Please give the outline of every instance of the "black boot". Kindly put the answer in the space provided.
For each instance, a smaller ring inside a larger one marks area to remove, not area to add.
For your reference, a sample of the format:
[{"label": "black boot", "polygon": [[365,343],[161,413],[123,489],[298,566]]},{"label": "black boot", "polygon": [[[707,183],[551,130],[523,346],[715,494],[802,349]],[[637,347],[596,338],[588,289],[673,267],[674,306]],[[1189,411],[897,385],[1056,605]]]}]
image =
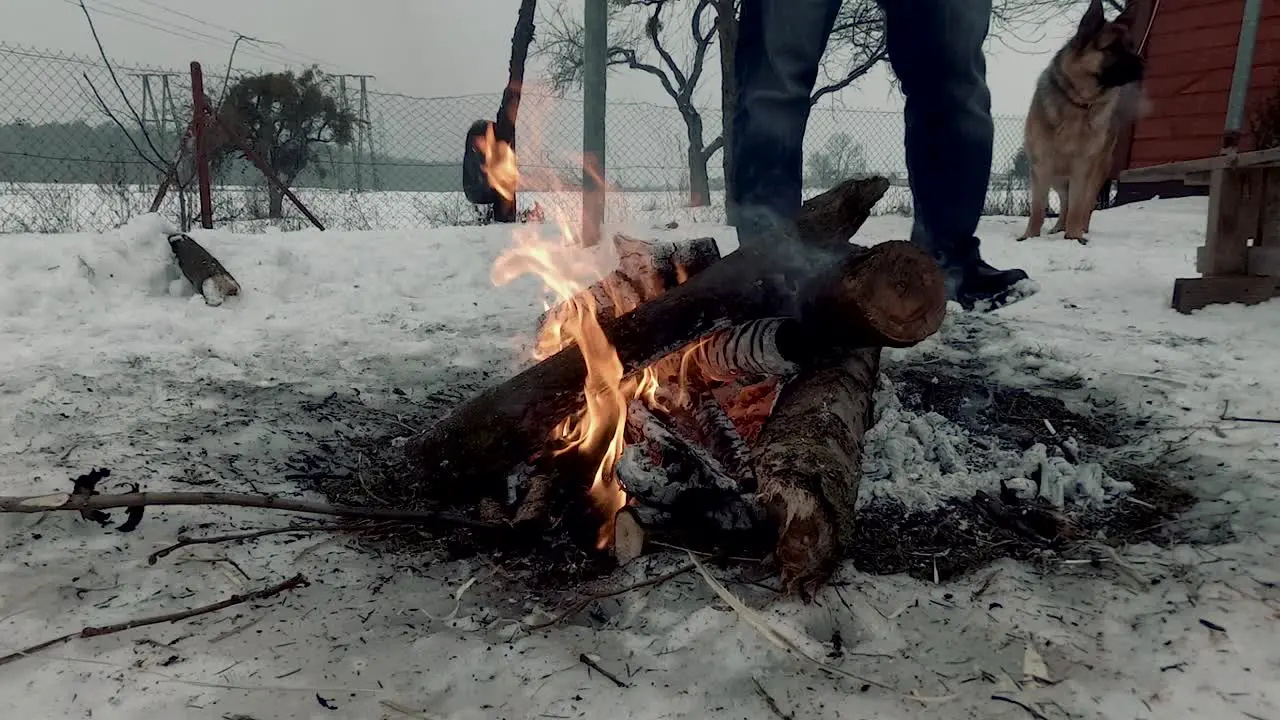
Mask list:
[{"label": "black boot", "polygon": [[967,310],[992,311],[1034,294],[1036,288],[1028,280],[1028,273],[1018,268],[1003,270],[996,269],[978,256],[973,261],[957,267],[943,268],[948,276],[948,290],[953,299]]}]

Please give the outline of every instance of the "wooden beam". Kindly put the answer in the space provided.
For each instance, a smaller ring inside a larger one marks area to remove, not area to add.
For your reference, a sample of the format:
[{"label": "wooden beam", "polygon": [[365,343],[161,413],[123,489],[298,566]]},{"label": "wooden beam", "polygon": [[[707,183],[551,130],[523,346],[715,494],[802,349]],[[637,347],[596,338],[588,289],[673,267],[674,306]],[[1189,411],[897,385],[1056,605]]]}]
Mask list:
[{"label": "wooden beam", "polygon": [[1182,179],[1191,174],[1210,172],[1217,170],[1256,167],[1280,167],[1280,147],[1261,150],[1235,153],[1227,153],[1217,156],[1170,163],[1147,167],[1129,169],[1120,174],[1120,180],[1126,182],[1146,182]]},{"label": "wooden beam", "polygon": [[1230,277],[1179,278],[1175,280],[1172,302],[1172,307],[1180,313],[1189,314],[1210,305],[1234,303],[1253,305],[1268,301],[1280,294],[1280,279],[1273,277],[1240,276]]},{"label": "wooden beam", "polygon": [[1197,270],[1207,276],[1231,276],[1244,275],[1247,271],[1248,239],[1254,234],[1256,226],[1256,212],[1252,223],[1241,215],[1249,209],[1244,197],[1246,174],[1235,170],[1217,169],[1212,172],[1204,252],[1198,257]]},{"label": "wooden beam", "polygon": [[1252,276],[1269,276],[1275,278],[1280,278],[1280,245],[1272,245],[1270,246],[1256,246],[1248,248],[1248,274]]}]

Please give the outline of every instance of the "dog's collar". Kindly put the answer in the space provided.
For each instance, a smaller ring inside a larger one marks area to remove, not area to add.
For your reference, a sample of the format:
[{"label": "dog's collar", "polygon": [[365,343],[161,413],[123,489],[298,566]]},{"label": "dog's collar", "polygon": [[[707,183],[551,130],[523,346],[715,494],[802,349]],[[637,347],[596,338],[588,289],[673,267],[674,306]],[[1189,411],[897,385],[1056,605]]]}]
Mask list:
[{"label": "dog's collar", "polygon": [[1087,100],[1079,98],[1078,94],[1073,93],[1069,83],[1064,83],[1061,75],[1061,71],[1055,66],[1049,71],[1048,78],[1054,87],[1070,104],[1079,109],[1087,111],[1093,109],[1097,102],[1100,96]]}]

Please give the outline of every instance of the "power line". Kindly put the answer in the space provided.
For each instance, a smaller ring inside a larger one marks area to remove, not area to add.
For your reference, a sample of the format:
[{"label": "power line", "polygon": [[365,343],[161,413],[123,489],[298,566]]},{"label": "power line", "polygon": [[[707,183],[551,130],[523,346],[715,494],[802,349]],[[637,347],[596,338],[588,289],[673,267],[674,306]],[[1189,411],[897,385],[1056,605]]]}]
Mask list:
[{"label": "power line", "polygon": [[[248,34],[211,22],[181,11],[175,10],[153,0],[135,0],[141,3],[182,18],[235,35],[249,37]],[[270,44],[279,47],[297,57],[321,65],[329,65],[327,61],[295,50],[279,42],[256,38],[260,42]]]},{"label": "power line", "polygon": [[[175,35],[194,42],[215,46],[226,49],[234,40],[222,38],[189,28],[158,20],[154,20],[142,14],[108,3],[103,0],[86,1],[86,5],[90,6],[96,14],[114,18],[122,21],[152,29],[168,35]],[[262,61],[272,64],[294,64],[290,59],[274,56],[256,48],[244,52]],[[76,0],[60,0],[66,4],[79,8],[81,4]],[[104,9],[100,5],[114,8],[123,14]]]}]

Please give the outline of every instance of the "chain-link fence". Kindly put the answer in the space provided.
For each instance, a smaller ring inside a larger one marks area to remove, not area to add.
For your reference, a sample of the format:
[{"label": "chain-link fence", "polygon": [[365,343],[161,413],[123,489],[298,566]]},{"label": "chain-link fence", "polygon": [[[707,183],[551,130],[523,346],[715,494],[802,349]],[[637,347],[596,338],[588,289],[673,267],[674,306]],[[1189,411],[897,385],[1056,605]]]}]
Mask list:
[{"label": "chain-link fence", "polygon": [[[190,70],[106,65],[102,60],[0,44],[0,232],[59,232],[110,228],[149,208],[167,162],[175,157],[191,114]],[[426,99],[379,91],[371,79],[358,76],[325,76],[325,87],[340,109],[355,119],[354,130],[343,144],[324,143],[291,183],[297,195],[328,227],[358,229],[419,227],[474,222],[479,213],[461,194],[461,160],[467,128],[476,120],[495,116],[499,94]],[[698,132],[676,108],[643,103],[611,103],[607,110],[607,179],[614,191],[609,196],[608,220],[715,219],[723,206],[722,152],[716,152],[722,119],[718,108],[700,111]],[[872,172],[891,176],[896,184],[881,206],[884,211],[909,211],[900,113],[819,107],[814,110],[806,139],[806,182],[816,192],[853,173]],[[524,185],[521,204],[576,204],[579,199],[583,104],[575,99],[525,95],[520,108],[518,151]],[[243,159],[219,163],[214,181],[215,221],[251,226],[270,215],[266,180]],[[1016,159],[1021,143],[1022,119],[998,117],[990,211],[1015,214],[1026,206]],[[226,86],[256,74],[210,67],[205,69],[205,91],[216,105]],[[298,212],[285,203],[283,224],[302,225]],[[161,211],[177,215],[178,201],[172,192]],[[694,197],[709,201],[709,207],[690,207]]]}]

